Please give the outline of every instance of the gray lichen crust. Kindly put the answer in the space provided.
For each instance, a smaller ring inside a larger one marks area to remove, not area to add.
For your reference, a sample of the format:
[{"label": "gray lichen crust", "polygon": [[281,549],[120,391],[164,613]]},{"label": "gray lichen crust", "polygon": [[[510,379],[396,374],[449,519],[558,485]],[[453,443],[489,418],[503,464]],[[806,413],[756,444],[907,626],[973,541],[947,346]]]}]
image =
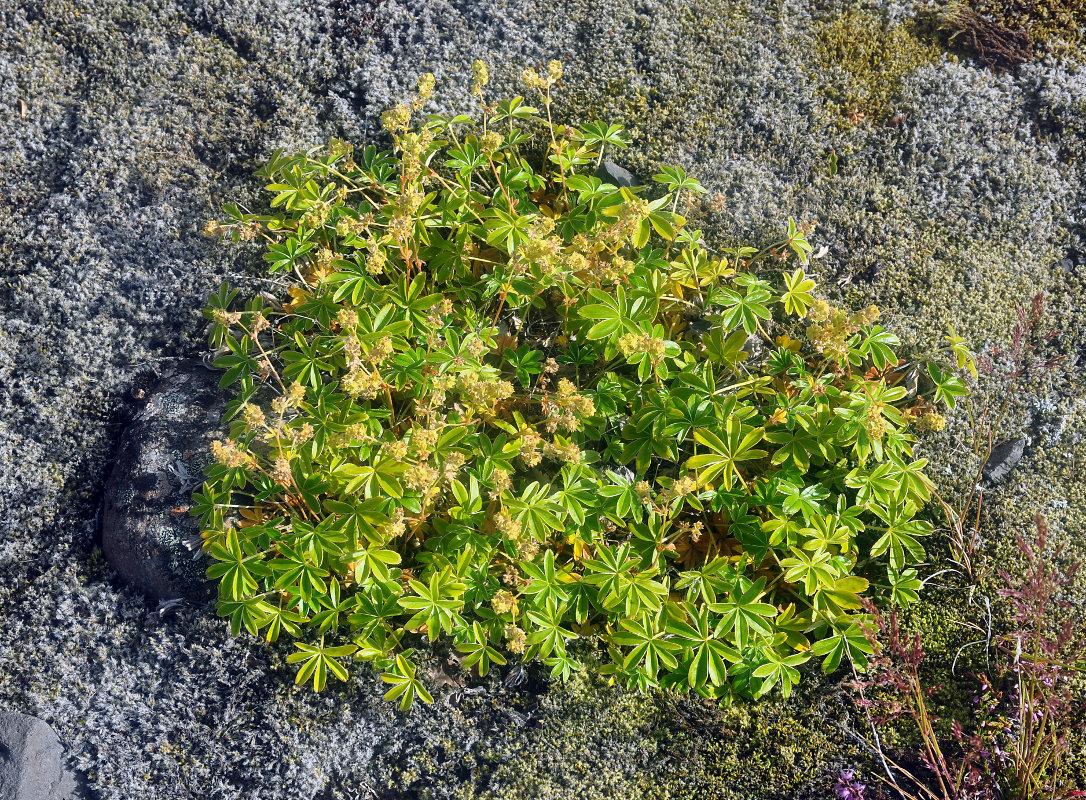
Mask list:
[{"label": "gray lichen crust", "polygon": [[[1049,56],[1002,74],[911,40],[913,5],[888,2],[868,10],[886,24],[858,26],[910,50],[884,86],[861,86],[880,71],[827,72],[818,47],[852,4],[697,0],[265,0],[24,1],[0,6],[0,423],[0,703],[50,722],[94,796],[106,800],[208,798],[519,797],[825,797],[835,767],[873,767],[844,729],[853,724],[834,684],[813,677],[794,699],[715,711],[691,702],[621,693],[587,678],[547,689],[536,672],[526,686],[466,694],[447,686],[406,722],[379,699],[370,674],[319,696],[292,686],[284,646],[231,637],[208,605],[185,606],[162,615],[137,592],[115,588],[94,543],[95,512],[118,442],[131,372],[201,351],[203,301],[225,275],[248,292],[265,288],[257,248],[223,246],[198,234],[223,201],[264,202],[252,173],[275,148],[304,149],[336,135],[358,143],[380,140],[377,114],[406,95],[420,72],[434,71],[442,110],[467,109],[472,59],[488,60],[495,97],[519,91],[519,71],[557,57],[567,65],[556,119],[622,121],[637,137],[621,166],[647,177],[662,163],[679,163],[711,191],[697,221],[709,243],[763,242],[790,217],[818,222],[816,277],[840,301],[878,304],[907,351],[925,348],[951,324],[976,347],[1008,347],[1015,305],[1044,290],[1064,362],[1013,402],[997,441],[1025,438],[1023,459],[985,498],[983,552],[1006,564],[1017,563],[1012,534],[1041,511],[1070,558],[1086,558],[1086,406],[1078,363],[1085,349],[1086,65]],[[943,491],[959,493],[977,466],[964,411],[920,445]],[[914,618],[938,664],[961,646],[953,620],[976,613],[964,593],[949,592]],[[841,104],[847,90],[879,100],[861,120]],[[975,396],[981,405],[1001,402],[1002,383],[983,376]]]}]

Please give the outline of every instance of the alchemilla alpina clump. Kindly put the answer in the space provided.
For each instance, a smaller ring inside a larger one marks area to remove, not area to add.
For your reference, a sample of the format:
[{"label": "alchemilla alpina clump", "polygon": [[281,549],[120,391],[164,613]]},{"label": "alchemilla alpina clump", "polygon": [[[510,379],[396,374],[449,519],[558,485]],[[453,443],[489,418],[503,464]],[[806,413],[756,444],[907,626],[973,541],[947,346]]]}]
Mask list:
[{"label": "alchemilla alpina clump", "polygon": [[338,142],[297,155],[276,154],[262,172],[273,195],[267,214],[230,207],[208,232],[266,241],[268,268],[290,284],[280,300],[240,299],[224,284],[206,310],[223,385],[234,387],[231,437],[220,443],[194,507],[220,588],[219,609],[235,633],[294,638],[298,680],[323,689],[329,674],[345,680],[352,658],[372,662],[403,706],[431,698],[412,660],[413,649],[444,636],[461,653],[463,666],[484,675],[495,665],[540,658],[558,677],[582,668],[584,648],[599,647],[604,673],[631,685],[696,691],[708,697],[791,692],[802,664],[815,655],[829,671],[847,659],[862,668],[869,652],[861,596],[874,592],[901,606],[916,601],[923,539],[933,528],[916,515],[933,491],[923,460],[911,457],[918,429],[938,427],[937,405],[954,406],[973,358],[955,336],[947,348],[903,362],[895,335],[878,324],[879,309],[843,310],[816,296],[807,226],[788,220],[784,238],[760,248],[712,248],[686,219],[704,187],[678,167],[662,167],[650,187],[618,187],[593,176],[605,155],[629,145],[624,128],[614,124],[561,125],[552,120],[552,92],[563,74],[557,61],[522,76],[532,95],[495,102],[486,96],[487,68],[473,67],[475,114],[419,117],[435,81],[423,75],[415,98],[382,116],[393,150]]}]

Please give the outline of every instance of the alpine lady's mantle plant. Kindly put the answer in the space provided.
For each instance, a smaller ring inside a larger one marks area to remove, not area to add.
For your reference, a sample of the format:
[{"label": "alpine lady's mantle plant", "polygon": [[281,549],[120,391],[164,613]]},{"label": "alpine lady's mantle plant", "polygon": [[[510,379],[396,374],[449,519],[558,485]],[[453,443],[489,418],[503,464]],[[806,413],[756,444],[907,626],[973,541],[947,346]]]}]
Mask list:
[{"label": "alpine lady's mantle plant", "polygon": [[[232,205],[210,231],[266,241],[268,268],[287,284],[281,301],[256,296],[242,304],[225,284],[206,309],[223,385],[236,387],[230,438],[220,443],[194,507],[220,588],[219,609],[235,633],[296,638],[297,679],[322,689],[329,674],[345,680],[351,658],[373,662],[403,706],[430,698],[411,657],[414,646],[446,636],[479,675],[511,657],[542,660],[560,677],[580,668],[575,640],[606,648],[604,673],[631,685],[694,690],[708,697],[790,691],[813,654],[831,671],[846,657],[862,664],[869,651],[860,596],[873,587],[900,605],[916,600],[922,539],[932,527],[915,516],[932,491],[923,460],[912,460],[913,422],[934,419],[932,406],[906,392],[893,334],[876,324],[878,310],[842,311],[815,297],[805,229],[789,221],[786,237],[763,248],[710,249],[682,216],[706,190],[680,168],[662,168],[652,188],[618,188],[591,175],[606,153],[629,144],[619,125],[561,126],[551,118],[551,96],[562,66],[523,73],[541,107],[517,97],[494,104],[485,100],[486,66],[474,64],[477,115],[415,119],[432,90],[433,77],[423,76],[415,100],[383,115],[394,150],[358,149],[340,141],[296,156],[276,154],[262,173],[274,195],[269,213],[253,214]],[[952,406],[965,389],[950,363],[927,367],[936,401]],[[959,342],[953,351],[961,368],[970,357]]]}]

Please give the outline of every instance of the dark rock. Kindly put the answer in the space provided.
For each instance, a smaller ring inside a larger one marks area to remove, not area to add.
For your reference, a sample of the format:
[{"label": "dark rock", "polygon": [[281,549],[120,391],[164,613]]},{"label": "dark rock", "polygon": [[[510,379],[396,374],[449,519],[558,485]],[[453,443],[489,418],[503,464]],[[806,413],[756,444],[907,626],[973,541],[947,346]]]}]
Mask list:
[{"label": "dark rock", "polygon": [[603,160],[595,172],[595,176],[606,183],[621,187],[633,187],[641,184],[635,175],[626,169],[609,160]]},{"label": "dark rock", "polygon": [[52,728],[40,719],[15,712],[0,710],[0,800],[61,800],[70,796],[75,787],[73,777],[63,769],[64,749]]},{"label": "dark rock", "polygon": [[1024,455],[1026,440],[1022,437],[1004,443],[994,448],[989,459],[982,470],[984,479],[994,484],[1001,482],[1015,467]]},{"label": "dark rock", "polygon": [[199,523],[189,512],[193,491],[201,484],[211,441],[221,434],[220,419],[226,402],[218,386],[219,375],[198,363],[186,363],[167,370],[149,391],[149,400],[124,433],[105,492],[103,515],[103,550],[108,561],[125,582],[158,599],[179,598],[201,600],[210,594],[199,544]]}]

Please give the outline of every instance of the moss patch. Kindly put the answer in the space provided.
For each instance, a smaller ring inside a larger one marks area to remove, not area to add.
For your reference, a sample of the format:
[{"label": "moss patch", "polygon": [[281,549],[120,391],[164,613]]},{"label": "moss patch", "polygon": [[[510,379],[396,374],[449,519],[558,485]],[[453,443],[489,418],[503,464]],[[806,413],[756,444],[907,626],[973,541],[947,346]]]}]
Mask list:
[{"label": "moss patch", "polygon": [[881,15],[870,10],[852,9],[815,26],[816,53],[823,92],[832,110],[841,117],[854,123],[867,119],[875,123],[882,123],[893,113],[892,102],[900,88],[903,77],[920,66],[934,60],[939,54],[939,48],[920,40],[910,23],[890,23]]}]

